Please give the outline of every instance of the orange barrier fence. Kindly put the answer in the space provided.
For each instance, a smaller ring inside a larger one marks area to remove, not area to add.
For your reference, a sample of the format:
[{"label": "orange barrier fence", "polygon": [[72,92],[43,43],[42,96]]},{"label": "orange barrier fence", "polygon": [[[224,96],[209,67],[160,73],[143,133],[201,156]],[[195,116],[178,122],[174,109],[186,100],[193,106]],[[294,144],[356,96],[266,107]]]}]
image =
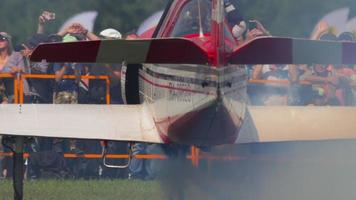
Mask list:
[{"label": "orange barrier fence", "polygon": [[[99,154],[80,154],[68,153],[64,153],[63,156],[65,158],[71,158],[69,159],[77,158],[96,159],[101,159],[103,155]],[[156,159],[163,160],[167,159],[167,156],[159,154],[137,154],[139,155],[135,155],[132,157],[139,159]],[[106,158],[113,159],[128,159],[130,155],[126,154],[108,154],[107,153]],[[194,155],[192,154],[187,156],[187,159],[191,159],[194,166],[198,166],[198,161],[204,157],[198,157],[198,155],[195,150]],[[12,157],[14,153],[10,153],[0,152],[0,157]],[[32,155],[29,153],[25,153],[23,158],[28,158]],[[212,157],[212,160],[216,160],[216,158]]]},{"label": "orange barrier fence", "polygon": [[[245,157],[228,155],[224,156],[218,155],[220,156],[208,155],[199,155],[199,150],[197,147],[192,154],[187,156],[186,158],[192,160],[193,167],[194,166],[199,166],[199,160],[215,160],[234,161],[248,159]],[[68,153],[64,153],[62,157],[72,159],[76,158],[97,159],[101,159],[103,155],[99,154],[80,154]],[[166,160],[167,156],[159,154],[140,154],[132,156],[137,159],[151,159]],[[126,154],[108,154],[107,153],[106,158],[113,159],[128,159],[130,155]],[[0,157],[12,157],[14,153],[10,153],[0,152]],[[31,155],[31,153],[25,153],[23,158],[29,158]]]},{"label": "orange barrier fence", "polygon": [[[14,103],[24,103],[24,81],[26,78],[33,79],[55,79],[55,75],[43,74],[19,74],[17,75],[4,73],[0,73],[0,78],[12,78],[14,81]],[[107,76],[80,76],[80,79],[97,80],[101,80],[105,81],[106,85],[106,104],[110,104],[110,78]],[[73,75],[65,75],[64,74],[63,79],[76,79],[77,77]]]},{"label": "orange barrier fence", "polygon": [[[20,81],[19,94],[19,103],[23,103],[24,101],[24,94],[23,89],[24,89],[23,85],[24,83],[24,79],[28,78],[35,79],[55,79],[55,75],[39,74],[22,74],[21,77]],[[80,79],[97,80],[104,80],[106,83],[106,104],[110,104],[110,80],[108,76],[80,76]],[[63,76],[63,79],[76,79],[77,77],[73,75],[67,75]]]},{"label": "orange barrier fence", "polygon": [[13,79],[14,83],[14,103],[18,103],[18,99],[19,93],[18,94],[19,88],[18,90],[19,82],[19,77],[12,74],[2,73],[0,73],[0,78],[9,78]]},{"label": "orange barrier fence", "polygon": [[[99,154],[79,154],[69,153],[65,153],[63,154],[64,158],[78,158],[97,159],[101,159],[103,155]],[[165,155],[157,154],[141,154],[139,155],[135,155],[134,157],[138,159],[158,159],[163,160],[167,158]],[[106,158],[113,159],[125,159],[129,158],[129,155],[127,154],[108,154],[107,153]],[[10,153],[0,152],[0,157],[12,157],[14,153]],[[25,153],[24,156],[24,158],[28,158],[32,155],[29,153]],[[191,159],[191,155],[186,158]]]}]

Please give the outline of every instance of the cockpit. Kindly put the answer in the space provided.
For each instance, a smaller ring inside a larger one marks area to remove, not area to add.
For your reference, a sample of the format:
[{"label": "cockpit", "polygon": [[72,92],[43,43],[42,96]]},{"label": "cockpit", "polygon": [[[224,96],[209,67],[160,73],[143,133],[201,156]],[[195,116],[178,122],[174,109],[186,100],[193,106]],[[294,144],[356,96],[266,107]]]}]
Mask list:
[{"label": "cockpit", "polygon": [[175,23],[175,25],[171,33],[170,32],[170,37],[177,37],[202,36],[205,34],[210,34],[211,30],[211,10],[212,6],[211,4],[211,0],[192,0],[185,5],[179,14]]},{"label": "cockpit", "polygon": [[230,4],[226,4],[227,0],[223,1],[224,8],[222,12],[223,16],[223,32],[218,34],[221,36],[216,35],[213,18],[216,13],[213,8],[215,0],[185,0],[176,2],[176,4],[172,6],[169,14],[170,16],[166,22],[165,28],[161,33],[161,37],[181,37],[190,39],[206,50],[214,49],[213,38],[211,37],[222,37],[224,41],[226,52],[229,52],[236,47],[239,43],[240,38],[233,36],[234,25],[239,24],[240,18],[232,17],[231,12],[234,8]]}]

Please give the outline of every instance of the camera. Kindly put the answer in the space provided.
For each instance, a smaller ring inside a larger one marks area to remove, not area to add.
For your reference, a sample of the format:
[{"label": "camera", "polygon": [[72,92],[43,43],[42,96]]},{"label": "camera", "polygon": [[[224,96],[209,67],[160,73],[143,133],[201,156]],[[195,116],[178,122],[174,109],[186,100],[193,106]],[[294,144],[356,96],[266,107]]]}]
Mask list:
[{"label": "camera", "polygon": [[249,30],[252,30],[257,28],[257,23],[254,21],[249,21],[248,26]]},{"label": "camera", "polygon": [[47,11],[44,11],[42,14],[43,17],[47,20],[54,20],[55,18],[55,13]]}]

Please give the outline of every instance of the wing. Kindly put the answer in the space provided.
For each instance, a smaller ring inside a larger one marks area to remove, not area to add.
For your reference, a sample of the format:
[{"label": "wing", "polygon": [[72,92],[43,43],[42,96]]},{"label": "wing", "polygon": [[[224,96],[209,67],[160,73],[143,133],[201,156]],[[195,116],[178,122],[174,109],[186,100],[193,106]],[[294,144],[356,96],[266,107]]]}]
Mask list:
[{"label": "wing", "polygon": [[[249,107],[245,121],[238,138],[237,143],[273,142],[294,141],[328,140],[341,139],[356,139],[356,125],[355,120],[356,112],[356,108],[348,107],[284,107]],[[319,41],[302,39],[269,37],[265,37],[255,39],[236,49],[231,56],[228,57],[228,62],[234,64],[332,64],[352,64],[356,63],[356,43],[352,42]]]},{"label": "wing", "polygon": [[238,138],[237,143],[273,142],[294,141],[332,140],[343,139],[356,139],[356,120],[355,122],[356,111],[356,107],[315,107],[311,106],[305,107],[295,107],[279,106],[281,107],[265,106],[257,107],[251,106],[248,110],[248,116]]},{"label": "wing", "polygon": [[30,136],[88,139],[97,139],[123,141],[136,141],[154,143],[163,143],[151,118],[143,105],[100,105],[56,104],[44,104],[4,105],[0,105],[0,118],[1,124],[0,129],[0,133],[5,135]]},{"label": "wing", "polygon": [[262,37],[253,40],[238,48],[234,51],[232,55],[228,57],[228,62],[234,64],[356,64],[356,42],[345,42],[323,41],[289,38],[267,37]]},{"label": "wing", "polygon": [[206,64],[208,61],[208,57],[202,49],[194,43],[189,40],[180,38],[169,38],[163,39],[113,40],[91,41],[64,43],[43,44],[37,47],[31,56],[31,61],[38,62],[45,60],[48,62],[67,62],[90,63],[121,63],[124,61],[130,64],[147,63],[155,63],[159,64],[163,63],[176,64]]}]

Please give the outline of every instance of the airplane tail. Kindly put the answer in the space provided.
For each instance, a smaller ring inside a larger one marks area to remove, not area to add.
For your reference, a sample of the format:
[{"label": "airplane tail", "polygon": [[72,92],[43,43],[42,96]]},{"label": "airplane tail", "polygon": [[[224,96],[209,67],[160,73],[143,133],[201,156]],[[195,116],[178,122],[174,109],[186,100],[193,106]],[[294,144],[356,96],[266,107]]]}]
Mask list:
[{"label": "airplane tail", "polygon": [[38,62],[45,60],[48,62],[67,62],[90,63],[121,63],[124,61],[129,64],[149,63],[166,64],[204,64],[208,63],[208,57],[202,49],[194,43],[186,39],[174,38],[165,39],[121,40],[84,41],[80,42],[61,43],[43,44],[37,47],[31,56],[31,61]]},{"label": "airplane tail", "polygon": [[289,38],[267,37],[262,37],[253,40],[238,48],[232,54],[227,60],[229,64],[334,64],[338,65],[347,64],[356,64],[356,43],[352,42],[319,41],[313,40]]}]

